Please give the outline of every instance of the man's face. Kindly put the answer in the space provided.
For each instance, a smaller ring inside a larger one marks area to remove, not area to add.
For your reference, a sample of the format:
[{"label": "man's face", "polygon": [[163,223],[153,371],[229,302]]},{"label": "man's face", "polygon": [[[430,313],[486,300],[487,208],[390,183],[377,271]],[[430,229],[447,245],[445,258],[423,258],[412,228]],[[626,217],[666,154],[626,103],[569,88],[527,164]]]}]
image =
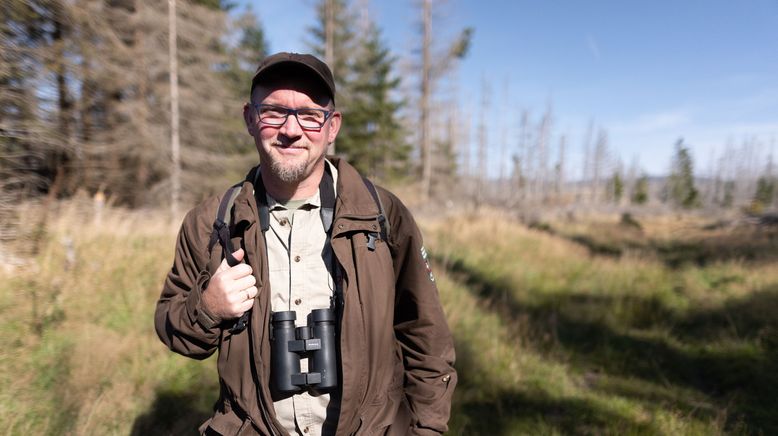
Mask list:
[{"label": "man's face", "polygon": [[315,173],[320,174],[316,170],[323,167],[323,161],[328,145],[334,141],[339,130],[341,118],[340,113],[334,111],[320,129],[302,128],[295,116],[290,114],[282,126],[272,126],[261,122],[255,104],[270,105],[291,109],[299,109],[303,108],[332,110],[330,99],[314,87],[303,84],[277,83],[269,86],[257,86],[252,95],[252,104],[244,108],[244,117],[249,132],[253,137],[264,168],[269,168],[273,177],[287,184],[299,184]]}]

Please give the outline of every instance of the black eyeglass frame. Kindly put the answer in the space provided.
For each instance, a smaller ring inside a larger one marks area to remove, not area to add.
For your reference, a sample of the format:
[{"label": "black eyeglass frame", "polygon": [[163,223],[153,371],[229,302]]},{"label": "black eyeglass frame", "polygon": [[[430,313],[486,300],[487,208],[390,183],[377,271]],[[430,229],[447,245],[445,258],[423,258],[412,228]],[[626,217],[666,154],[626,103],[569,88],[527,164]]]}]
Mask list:
[{"label": "black eyeglass frame", "polygon": [[[321,130],[326,123],[330,118],[334,114],[335,110],[328,110],[316,108],[303,108],[293,109],[282,106],[266,104],[251,103],[251,106],[256,110],[259,121],[267,125],[277,127],[283,126],[288,120],[289,115],[294,115],[298,123],[299,126],[305,130]],[[316,128],[303,126],[298,116],[299,111],[315,111],[324,113],[324,120],[320,123],[313,121],[319,126]],[[261,114],[260,110],[262,107],[275,109],[279,109],[286,112],[286,114],[282,122],[278,123],[270,123],[263,120]]]}]

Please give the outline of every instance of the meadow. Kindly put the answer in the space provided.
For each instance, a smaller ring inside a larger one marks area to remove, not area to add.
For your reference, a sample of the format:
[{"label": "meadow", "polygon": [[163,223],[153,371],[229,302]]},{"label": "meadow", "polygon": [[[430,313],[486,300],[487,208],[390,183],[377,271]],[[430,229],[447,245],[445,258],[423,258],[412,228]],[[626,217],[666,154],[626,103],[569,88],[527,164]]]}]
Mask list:
[{"label": "meadow", "polygon": [[[455,394],[450,434],[512,435],[517,434],[778,434],[778,267],[778,240],[773,229],[725,228],[703,218],[674,217],[636,218],[636,225],[610,216],[592,220],[550,222],[528,227],[501,213],[482,213],[477,215],[421,219],[441,296],[456,342],[460,382]],[[54,204],[40,227],[33,225],[12,250],[21,257],[0,271],[0,419],[10,434],[191,434],[208,417],[218,392],[214,359],[194,362],[167,351],[153,332],[153,310],[164,276],[171,263],[176,226],[161,212],[106,209],[98,216],[88,200]],[[22,212],[33,223],[41,210],[32,208]]]}]

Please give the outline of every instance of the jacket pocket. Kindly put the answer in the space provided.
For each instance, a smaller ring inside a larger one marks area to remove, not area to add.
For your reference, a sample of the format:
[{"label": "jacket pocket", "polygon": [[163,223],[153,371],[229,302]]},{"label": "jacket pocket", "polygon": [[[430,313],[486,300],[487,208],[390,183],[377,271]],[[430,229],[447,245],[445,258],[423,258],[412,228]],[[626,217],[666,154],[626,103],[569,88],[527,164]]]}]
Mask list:
[{"label": "jacket pocket", "polygon": [[368,405],[360,415],[361,424],[357,435],[363,436],[381,435],[385,433],[388,427],[393,424],[400,408],[402,405],[402,399],[404,392],[401,379],[400,383],[390,388],[386,394],[381,394]]},{"label": "jacket pocket", "polygon": [[252,427],[250,419],[242,419],[231,410],[225,410],[223,413],[218,410],[211,419],[201,426],[199,430],[201,435],[206,434],[205,431],[208,430],[223,435],[236,435],[253,434],[254,432],[249,431]]}]

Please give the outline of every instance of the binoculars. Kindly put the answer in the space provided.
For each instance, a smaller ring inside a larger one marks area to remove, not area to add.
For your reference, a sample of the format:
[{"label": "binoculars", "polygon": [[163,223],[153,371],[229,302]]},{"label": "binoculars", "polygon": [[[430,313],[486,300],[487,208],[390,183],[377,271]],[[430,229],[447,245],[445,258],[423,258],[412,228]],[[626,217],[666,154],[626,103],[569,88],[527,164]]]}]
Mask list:
[{"label": "binoculars", "polygon": [[[296,315],[294,311],[274,312],[271,317],[270,333],[271,345],[271,386],[280,394],[290,394],[299,393],[305,390],[322,393],[336,388],[338,383],[337,366],[335,316],[334,309],[314,309],[308,316],[308,326],[300,327],[295,326]],[[302,357],[308,357],[309,372],[302,374],[300,363]]]}]

